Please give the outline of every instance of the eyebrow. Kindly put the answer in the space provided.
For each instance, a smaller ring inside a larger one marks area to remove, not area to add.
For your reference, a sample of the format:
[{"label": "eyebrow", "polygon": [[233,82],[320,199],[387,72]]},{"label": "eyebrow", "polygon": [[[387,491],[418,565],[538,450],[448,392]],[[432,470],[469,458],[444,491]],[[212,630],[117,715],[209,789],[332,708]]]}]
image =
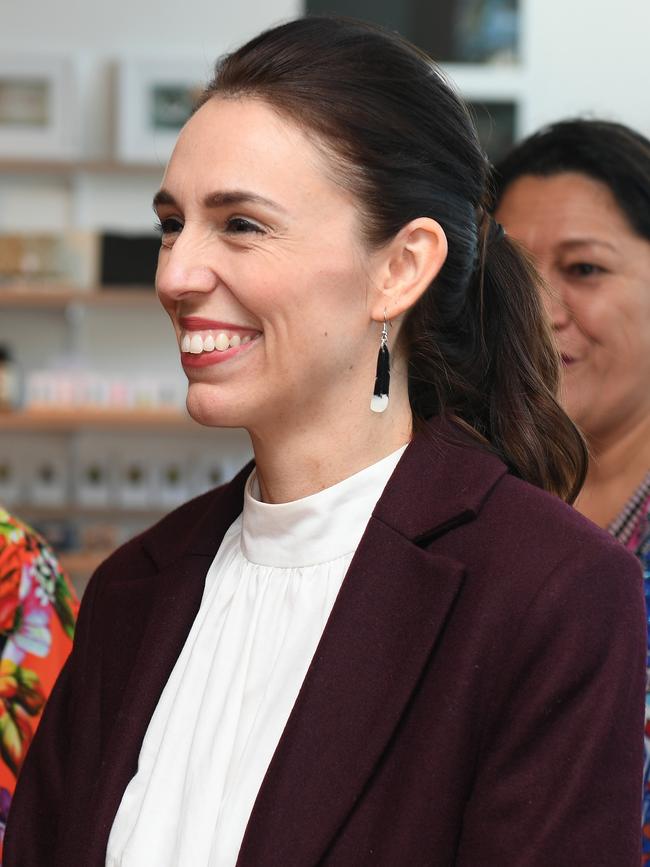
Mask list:
[{"label": "eyebrow", "polygon": [[[284,214],[284,209],[274,201],[249,191],[241,190],[227,190],[208,193],[202,200],[203,208],[218,208],[226,206],[245,204],[253,204],[264,205]],[[177,206],[177,202],[171,193],[163,188],[156,193],[153,200],[153,208],[163,205]]]},{"label": "eyebrow", "polygon": [[560,246],[565,249],[572,249],[587,246],[599,246],[607,248],[613,252],[617,252],[617,249],[614,245],[607,241],[589,237],[580,238],[572,239],[561,242]]}]

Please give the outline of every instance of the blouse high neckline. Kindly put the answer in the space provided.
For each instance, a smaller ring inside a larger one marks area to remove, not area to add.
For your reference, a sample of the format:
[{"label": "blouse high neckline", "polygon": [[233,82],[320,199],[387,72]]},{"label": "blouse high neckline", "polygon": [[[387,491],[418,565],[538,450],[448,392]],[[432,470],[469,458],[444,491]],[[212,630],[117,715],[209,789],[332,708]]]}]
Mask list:
[{"label": "blouse high neckline", "polygon": [[281,568],[292,568],[310,566],[331,561],[355,551],[380,492],[395,468],[407,446],[403,446],[390,455],[336,484],[314,494],[288,503],[272,504],[262,502],[256,471],[252,472],[246,484],[242,517],[241,547],[244,558],[253,563]]}]

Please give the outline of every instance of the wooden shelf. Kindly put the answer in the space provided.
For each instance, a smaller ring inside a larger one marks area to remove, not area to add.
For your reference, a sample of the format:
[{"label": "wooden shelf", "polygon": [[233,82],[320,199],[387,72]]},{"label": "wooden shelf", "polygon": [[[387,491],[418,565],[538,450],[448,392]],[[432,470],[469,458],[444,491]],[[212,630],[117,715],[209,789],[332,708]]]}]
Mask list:
[{"label": "wooden shelf", "polygon": [[98,307],[146,307],[157,303],[154,287],[135,286],[131,287],[98,287],[87,290],[81,290],[62,284],[45,285],[41,284],[0,284],[0,309],[27,309],[40,308],[63,309],[74,304]]},{"label": "wooden shelf", "polygon": [[0,432],[8,431],[39,432],[43,433],[73,431],[85,429],[139,429],[154,428],[158,431],[162,429],[190,429],[197,426],[187,414],[179,410],[145,409],[102,409],[77,407],[62,409],[33,409],[0,413]]},{"label": "wooden shelf", "polygon": [[97,174],[121,174],[130,175],[157,174],[162,176],[165,166],[159,163],[126,163],[108,159],[104,160],[49,160],[17,159],[1,158],[0,163],[0,174],[51,174],[72,175],[80,173]]}]

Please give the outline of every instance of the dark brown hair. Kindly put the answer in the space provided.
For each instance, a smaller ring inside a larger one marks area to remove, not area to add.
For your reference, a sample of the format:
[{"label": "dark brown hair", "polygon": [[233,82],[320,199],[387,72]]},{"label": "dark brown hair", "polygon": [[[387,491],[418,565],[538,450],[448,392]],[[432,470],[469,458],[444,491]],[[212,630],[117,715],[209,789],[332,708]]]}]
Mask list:
[{"label": "dark brown hair", "polygon": [[565,172],[577,172],[606,185],[633,229],[640,237],[650,240],[650,140],[631,128],[618,123],[597,119],[574,118],[557,122],[542,128],[515,147],[495,169],[496,197],[500,199],[508,186],[523,175],[549,176]]},{"label": "dark brown hair", "polygon": [[496,230],[487,212],[488,165],[466,107],[431,59],[399,36],[364,23],[345,19],[308,17],[268,30],[217,63],[214,77],[203,94],[202,103],[216,95],[258,97],[316,137],[332,158],[337,181],[352,191],[359,202],[368,244],[382,246],[412,219],[426,215],[438,221],[447,235],[449,252],[440,274],[403,321],[400,349],[408,360],[410,401],[416,421],[442,412],[454,416],[494,450],[520,477],[570,500],[577,494],[586,470],[586,451],[579,433],[555,400],[559,363],[543,313],[539,283],[534,270],[513,243]]}]

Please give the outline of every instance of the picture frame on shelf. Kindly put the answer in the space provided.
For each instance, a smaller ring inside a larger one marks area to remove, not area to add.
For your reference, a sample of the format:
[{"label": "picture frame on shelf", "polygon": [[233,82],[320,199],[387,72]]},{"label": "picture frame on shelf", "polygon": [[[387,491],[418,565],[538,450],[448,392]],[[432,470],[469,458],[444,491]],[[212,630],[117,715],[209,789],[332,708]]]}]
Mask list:
[{"label": "picture frame on shelf", "polygon": [[121,59],[117,64],[116,87],[116,158],[123,163],[164,163],[169,159],[179,132],[191,113],[194,105],[211,73],[210,65],[193,59],[185,58],[151,59],[130,57]]},{"label": "picture frame on shelf", "polygon": [[22,159],[30,158],[60,160],[71,159],[79,155],[79,107],[74,64],[69,58],[61,56],[6,55],[0,56],[0,157]]}]

